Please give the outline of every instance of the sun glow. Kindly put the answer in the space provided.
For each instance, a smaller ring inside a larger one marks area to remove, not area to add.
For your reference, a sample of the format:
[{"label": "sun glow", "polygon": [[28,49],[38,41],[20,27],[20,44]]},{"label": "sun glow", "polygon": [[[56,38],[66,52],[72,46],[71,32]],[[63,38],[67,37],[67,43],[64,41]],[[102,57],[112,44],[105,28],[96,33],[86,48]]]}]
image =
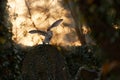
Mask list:
[{"label": "sun glow", "polygon": [[[63,19],[63,22],[57,27],[56,27],[52,29],[53,33],[53,36],[51,42],[50,40],[50,44],[64,46],[79,46],[81,45],[80,42],[77,37],[74,27],[74,21],[72,19],[70,12],[63,8],[60,3],[56,0],[40,0],[38,1],[30,0],[26,2],[24,1],[26,0],[8,0],[8,5],[10,6],[9,11],[11,16],[10,18],[13,25],[12,29],[13,35],[13,41],[17,43],[17,44],[21,44],[27,46],[32,46],[40,44],[42,44],[42,42],[44,38],[44,36],[36,34],[30,34],[29,32],[30,30],[34,30],[39,29],[43,31],[46,31],[49,26],[54,22],[59,19]],[[16,16],[14,15],[15,13],[16,15]],[[27,3],[28,5],[25,4]]]}]

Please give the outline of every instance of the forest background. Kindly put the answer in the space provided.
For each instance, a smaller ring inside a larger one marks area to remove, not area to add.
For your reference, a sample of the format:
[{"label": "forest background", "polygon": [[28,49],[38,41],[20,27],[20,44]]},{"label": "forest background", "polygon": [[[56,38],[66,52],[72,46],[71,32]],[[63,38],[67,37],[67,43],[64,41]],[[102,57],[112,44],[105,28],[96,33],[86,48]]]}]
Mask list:
[{"label": "forest background", "polygon": [[[119,17],[120,11],[119,12],[120,1],[118,0],[73,0],[26,0],[1,0],[0,3],[0,61],[0,80],[40,80],[38,79],[45,80],[50,80],[48,79],[57,80],[72,80],[70,79],[79,80],[92,80],[96,79],[105,80],[109,79],[112,80],[119,80],[120,60],[119,61],[120,53],[120,47],[119,43],[120,39],[120,15]],[[41,35],[35,34],[30,34],[29,31],[32,30],[42,30],[44,31],[58,19],[63,19],[62,23],[56,27],[52,29],[53,35],[49,45],[43,45],[42,42],[45,37]]]}]

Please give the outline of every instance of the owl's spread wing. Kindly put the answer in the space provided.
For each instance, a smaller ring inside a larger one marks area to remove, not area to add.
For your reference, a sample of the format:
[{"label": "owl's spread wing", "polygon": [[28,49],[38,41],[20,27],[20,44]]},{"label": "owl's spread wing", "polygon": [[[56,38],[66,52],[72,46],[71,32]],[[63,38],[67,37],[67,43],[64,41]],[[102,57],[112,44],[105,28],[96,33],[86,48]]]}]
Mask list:
[{"label": "owl's spread wing", "polygon": [[49,27],[48,27],[47,31],[50,31],[51,28],[56,27],[64,20],[62,19],[60,19],[56,21]]},{"label": "owl's spread wing", "polygon": [[37,33],[44,36],[47,34],[45,31],[37,30],[32,30],[28,32],[32,34]]}]

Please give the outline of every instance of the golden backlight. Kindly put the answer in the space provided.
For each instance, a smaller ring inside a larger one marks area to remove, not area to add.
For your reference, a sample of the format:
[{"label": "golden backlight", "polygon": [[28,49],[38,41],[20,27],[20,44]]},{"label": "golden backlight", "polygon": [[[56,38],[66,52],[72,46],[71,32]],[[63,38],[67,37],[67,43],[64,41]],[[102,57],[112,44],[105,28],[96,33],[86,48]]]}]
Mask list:
[{"label": "golden backlight", "polygon": [[74,22],[71,15],[69,11],[68,11],[64,8],[61,5],[61,0],[60,1],[56,0],[8,0],[9,10],[10,18],[13,25],[12,29],[13,35],[12,40],[18,44],[21,44],[25,46],[32,46],[40,44],[42,44],[42,42],[44,38],[44,36],[36,34],[30,34],[29,31],[32,30],[41,30],[46,31],[49,26],[54,22],[59,19],[63,19],[63,22],[59,25],[56,27],[52,29],[53,33],[53,36],[50,42],[51,45],[68,46],[79,46],[81,45],[76,34]]}]

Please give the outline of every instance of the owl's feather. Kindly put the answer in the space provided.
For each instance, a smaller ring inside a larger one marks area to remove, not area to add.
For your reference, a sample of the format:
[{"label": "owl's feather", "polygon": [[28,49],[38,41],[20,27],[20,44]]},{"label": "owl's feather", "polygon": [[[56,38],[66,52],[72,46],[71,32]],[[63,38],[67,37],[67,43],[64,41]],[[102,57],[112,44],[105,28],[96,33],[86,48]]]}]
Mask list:
[{"label": "owl's feather", "polygon": [[32,34],[37,33],[44,36],[48,33],[47,32],[39,30],[32,30],[28,32]]},{"label": "owl's feather", "polygon": [[64,20],[62,19],[60,19],[56,21],[49,27],[48,27],[47,31],[50,31],[51,28],[56,27]]}]

